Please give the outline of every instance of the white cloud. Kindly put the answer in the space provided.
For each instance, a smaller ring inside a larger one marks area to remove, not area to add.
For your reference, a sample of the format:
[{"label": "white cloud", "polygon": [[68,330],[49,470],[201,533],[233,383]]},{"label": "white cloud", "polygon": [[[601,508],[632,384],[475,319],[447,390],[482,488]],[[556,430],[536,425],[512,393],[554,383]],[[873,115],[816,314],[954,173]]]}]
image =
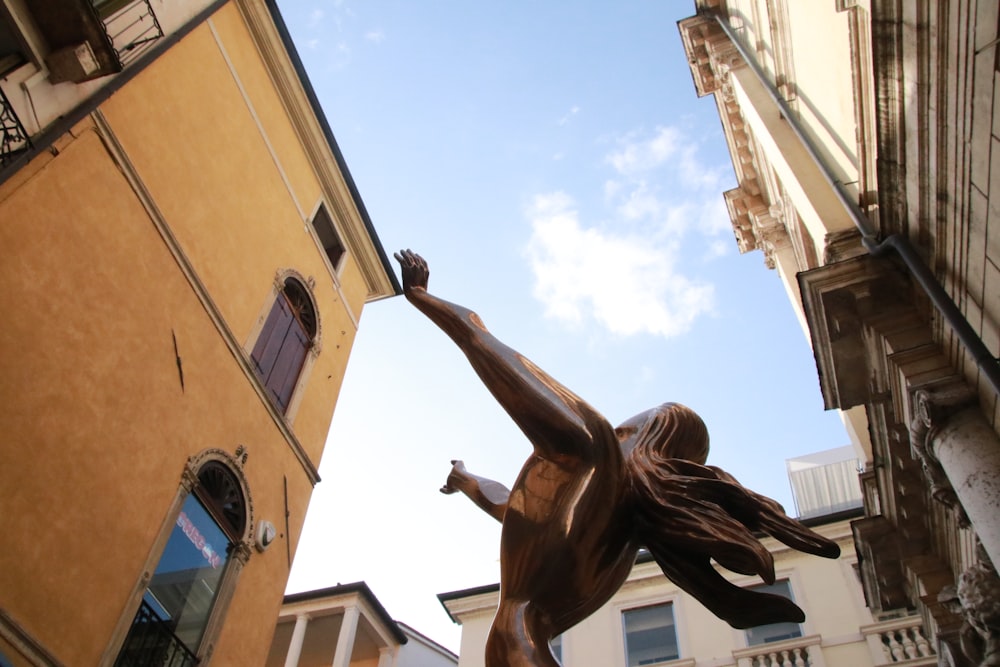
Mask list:
[{"label": "white cloud", "polygon": [[365,39],[376,44],[381,44],[385,39],[385,35],[383,31],[379,29],[368,31],[365,35]]},{"label": "white cloud", "polygon": [[544,304],[547,316],[575,326],[593,320],[617,335],[644,333],[668,337],[689,331],[698,317],[713,310],[713,285],[689,272],[730,251],[733,244],[730,222],[722,196],[729,164],[707,167],[697,145],[678,128],[661,126],[650,132],[634,132],[621,136],[603,160],[612,173],[603,183],[604,211],[599,225],[581,220],[572,196],[563,192],[536,195],[527,213],[533,230],[526,252],[535,276],[535,296]]},{"label": "white cloud", "polygon": [[655,169],[666,162],[679,150],[681,143],[680,131],[671,127],[659,127],[653,137],[647,140],[637,140],[634,135],[626,136],[621,142],[621,148],[607,157],[608,162],[621,174],[627,176],[649,171]]},{"label": "white cloud", "polygon": [[581,225],[574,201],[566,193],[557,192],[536,197],[528,212],[533,231],[526,253],[536,277],[535,294],[545,305],[547,316],[571,324],[580,324],[590,317],[617,335],[649,334],[667,337],[677,335],[689,330],[696,318],[712,309],[713,286],[680,275],[675,268],[676,246],[652,243],[647,238],[613,235]]},{"label": "white cloud", "polygon": [[562,126],[567,124],[574,116],[578,114],[580,110],[579,106],[574,105],[569,111],[569,112],[560,118],[557,122],[558,125]]}]

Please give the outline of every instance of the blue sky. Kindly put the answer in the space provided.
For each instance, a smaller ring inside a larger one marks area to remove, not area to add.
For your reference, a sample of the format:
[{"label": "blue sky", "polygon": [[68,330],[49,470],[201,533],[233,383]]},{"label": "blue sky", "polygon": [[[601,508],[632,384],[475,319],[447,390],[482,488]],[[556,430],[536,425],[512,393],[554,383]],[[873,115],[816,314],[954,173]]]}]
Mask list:
[{"label": "blue sky", "polygon": [[[776,273],[766,269],[761,252],[739,256],[721,194],[736,185],[714,101],[696,97],[675,22],[694,13],[694,3],[660,1],[508,3],[386,0],[303,2],[278,3],[386,251],[409,247],[429,260],[432,293],[475,309],[492,331],[603,412],[614,423],[667,400],[683,402],[701,413],[713,439],[709,463],[726,469],[750,488],[775,498],[794,514],[784,460],[849,443],[837,416],[823,411],[814,360]],[[456,347],[401,297],[368,305],[355,345],[288,588],[289,593],[364,579],[392,615],[456,651],[460,634],[437,601],[435,594],[497,582],[499,525],[462,497],[439,494],[453,458],[463,459],[471,471],[511,484],[530,446],[479,382]]]}]

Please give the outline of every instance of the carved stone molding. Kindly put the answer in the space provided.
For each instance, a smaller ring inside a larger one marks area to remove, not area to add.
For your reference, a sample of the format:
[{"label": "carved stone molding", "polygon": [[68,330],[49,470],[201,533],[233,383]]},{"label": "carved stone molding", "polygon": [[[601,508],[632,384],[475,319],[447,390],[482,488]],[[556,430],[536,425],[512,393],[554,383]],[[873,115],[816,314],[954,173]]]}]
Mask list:
[{"label": "carved stone molding", "polygon": [[882,516],[876,516],[853,521],[851,525],[858,557],[866,603],[874,612],[883,612],[910,607],[911,603],[906,590],[906,578],[902,565],[902,561],[908,550],[914,546],[901,537],[889,520]]},{"label": "carved stone molding", "polygon": [[286,280],[292,279],[302,285],[311,302],[312,308],[315,318],[316,333],[313,337],[309,352],[314,359],[319,355],[323,342],[323,325],[322,316],[318,307],[315,292],[316,281],[314,276],[305,277],[294,268],[284,268],[276,271],[273,282],[274,296],[284,290]]},{"label": "carved stone molding", "polygon": [[700,14],[683,20],[678,23],[683,43],[698,95],[703,96],[717,91],[727,81],[731,70],[745,65],[736,48],[725,34],[713,16],[709,14]]},{"label": "carved stone molding", "polygon": [[957,381],[940,387],[916,390],[912,400],[914,416],[910,429],[911,449],[916,459],[920,461],[932,497],[954,511],[961,527],[969,527],[969,520],[934,450],[933,441],[941,429],[953,415],[977,403],[977,394],[963,382]]},{"label": "carved stone molding", "polygon": [[750,129],[743,116],[730,76],[731,71],[747,66],[736,47],[711,15],[703,14],[681,21],[679,25],[698,95],[715,94],[724,132],[739,186],[723,194],[741,254],[759,249],[764,252],[766,266],[773,269],[776,265],[774,253],[789,246],[791,241],[779,206],[774,208],[778,198],[768,191],[760,172],[759,159]]},{"label": "carved stone molding", "polygon": [[960,667],[967,665],[977,665],[984,667],[1000,665],[1000,581],[996,570],[982,546],[978,545],[977,552],[978,561],[964,571],[959,577],[956,585],[942,591],[939,600],[961,619],[961,628],[946,638],[949,647],[949,665]]},{"label": "carved stone molding", "polygon": [[758,236],[755,232],[752,214],[756,217],[767,211],[767,206],[761,197],[759,192],[755,194],[747,191],[742,186],[722,193],[724,198],[732,223],[738,247],[741,254],[760,248]]},{"label": "carved stone molding", "polygon": [[816,357],[817,367],[826,408],[846,409],[867,403],[876,398],[870,381],[880,360],[870,358],[872,336],[867,333],[875,322],[883,329],[898,327],[888,318],[901,319],[910,309],[905,298],[909,282],[905,274],[890,263],[865,255],[851,260],[827,265],[798,274],[799,287]]},{"label": "carved stone molding", "polygon": [[244,445],[239,445],[235,456],[221,449],[214,448],[205,450],[188,458],[182,476],[182,483],[189,492],[193,489],[194,485],[198,480],[198,472],[207,461],[217,461],[225,465],[235,478],[240,486],[245,502],[247,515],[244,530],[244,534],[240,537],[239,548],[247,547],[247,558],[252,550],[254,522],[254,506],[247,479],[243,469],[243,464],[248,451]]},{"label": "carved stone molding", "polygon": [[957,596],[961,605],[965,622],[962,629],[969,628],[963,634],[962,648],[966,655],[983,666],[992,665],[1000,665],[1000,582],[996,570],[981,546],[978,553],[980,560],[960,575],[957,587]]},{"label": "carved stone molding", "polygon": [[860,232],[855,229],[851,229],[827,233],[824,238],[823,259],[823,264],[829,264],[847,260],[866,254],[867,251],[862,244]]}]

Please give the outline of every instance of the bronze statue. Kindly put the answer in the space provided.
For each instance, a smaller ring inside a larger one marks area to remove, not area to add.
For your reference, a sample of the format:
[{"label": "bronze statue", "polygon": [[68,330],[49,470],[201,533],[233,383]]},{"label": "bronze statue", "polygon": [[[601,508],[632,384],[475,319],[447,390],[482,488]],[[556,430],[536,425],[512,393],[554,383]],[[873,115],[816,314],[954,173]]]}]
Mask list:
[{"label": "bronze statue", "polygon": [[498,482],[472,475],[456,460],[442,492],[462,492],[502,524],[500,603],[486,646],[486,667],[557,667],[547,642],[593,613],[612,597],[626,579],[641,548],[647,549],[668,578],[734,627],[743,628],[782,621],[801,622],[805,616],[799,607],[784,597],[745,590],[731,584],[714,569],[711,559],[730,570],[774,582],[773,558],[753,534],[760,530],[799,550],[831,558],[839,556],[839,546],[787,517],[779,503],[746,489],[721,469],[704,465],[708,452],[708,432],[698,415],[680,404],[668,403],[642,413],[615,428],[590,405],[492,335],[474,312],[427,293],[429,267],[420,256],[406,249],[394,255],[401,265],[405,296],[461,348],[488,389],[534,447],[510,491]]}]

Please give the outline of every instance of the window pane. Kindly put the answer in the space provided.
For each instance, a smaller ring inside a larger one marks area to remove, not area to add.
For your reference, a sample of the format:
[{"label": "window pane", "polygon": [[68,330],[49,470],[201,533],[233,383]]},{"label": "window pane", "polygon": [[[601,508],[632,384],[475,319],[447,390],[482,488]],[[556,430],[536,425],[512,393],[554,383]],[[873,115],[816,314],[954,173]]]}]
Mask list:
[{"label": "window pane", "polygon": [[[784,622],[758,626],[746,630],[747,641],[750,646],[796,638],[802,636],[801,628],[798,623]],[[751,587],[750,590],[777,595],[793,600],[788,580],[781,580],[772,585],[763,585]]]},{"label": "window pane", "polygon": [[679,657],[676,632],[671,604],[654,606],[624,611],[623,616],[627,667],[636,667],[675,659]]},{"label": "window pane", "polygon": [[206,625],[227,560],[231,545],[225,534],[194,495],[190,494],[186,499],[144,598],[157,615],[171,628],[176,636],[192,651],[196,651]]},{"label": "window pane", "polygon": [[339,262],[345,251],[344,247],[324,206],[321,205],[312,221],[313,226],[328,257],[334,270],[337,271]]}]

